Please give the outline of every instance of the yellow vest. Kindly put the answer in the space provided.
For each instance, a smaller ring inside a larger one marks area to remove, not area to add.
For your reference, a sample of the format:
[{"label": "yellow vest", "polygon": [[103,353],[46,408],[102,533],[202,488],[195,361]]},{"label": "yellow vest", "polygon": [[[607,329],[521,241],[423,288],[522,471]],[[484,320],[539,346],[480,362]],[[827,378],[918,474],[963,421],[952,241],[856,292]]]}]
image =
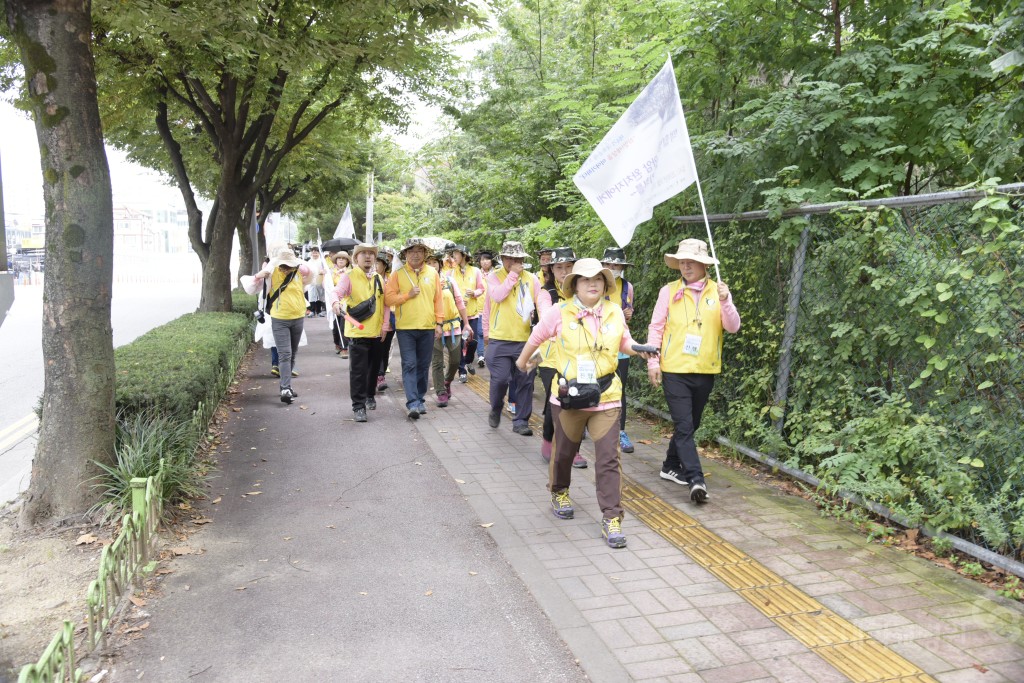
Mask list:
[{"label": "yellow vest", "polygon": [[461,290],[464,300],[466,310],[467,318],[472,318],[480,315],[482,309],[481,298],[477,297],[467,297],[467,291],[476,289],[477,275],[480,269],[467,264],[464,275],[458,267],[452,268],[452,275]]},{"label": "yellow vest", "polygon": [[[532,319],[524,321],[516,311],[519,289],[525,285],[527,294],[533,301],[535,307],[537,302],[534,293],[534,288],[537,278],[533,274],[523,271],[517,284],[501,302],[490,301],[489,338],[502,341],[524,342],[528,340],[532,325]],[[504,282],[509,273],[502,267],[494,271],[498,278],[499,282]]]},{"label": "yellow vest", "polygon": [[[383,301],[383,281],[379,274],[374,273],[372,279],[367,279],[361,268],[357,268],[347,273],[351,284],[351,293],[343,302],[347,309],[357,305],[373,296],[378,297],[374,314],[369,318],[362,321],[364,329],[360,330],[349,321],[345,320],[345,333],[346,337],[370,338],[379,337],[381,333],[384,312],[388,310]],[[379,283],[379,287],[374,283]]]},{"label": "yellow vest", "polygon": [[[283,320],[293,320],[305,317],[307,304],[304,294],[304,287],[301,273],[296,271],[288,285],[278,296],[272,304],[268,312],[272,318]],[[267,292],[268,297],[279,288],[287,275],[275,267]]]},{"label": "yellow vest", "polygon": [[453,289],[451,285],[453,278],[449,270],[441,275],[442,289],[443,325],[443,334],[448,335],[457,335],[461,334],[461,317],[458,311]]},{"label": "yellow vest", "polygon": [[[719,374],[721,370],[723,331],[721,320],[721,311],[717,288],[709,279],[698,300],[694,299],[695,292],[687,288],[679,302],[673,299],[683,284],[680,280],[669,285],[669,307],[662,341],[660,365],[663,372],[678,373]],[[688,334],[699,339],[699,349],[696,354],[683,352]]]},{"label": "yellow vest", "polygon": [[[613,374],[612,382],[607,391],[602,392],[601,403],[621,401],[621,383],[616,373],[618,365],[618,352],[625,329],[625,321],[621,307],[605,304],[597,339],[585,325],[585,321],[576,319],[580,310],[571,300],[557,304],[562,318],[561,334],[553,343],[555,359],[555,368],[560,376],[570,379],[577,378],[577,357],[596,361],[596,376],[599,378],[608,374]],[[552,386],[552,392],[557,392],[557,376]],[[594,350],[595,344],[600,350]]]},{"label": "yellow vest", "polygon": [[439,275],[437,270],[424,264],[421,268],[418,276],[407,264],[391,276],[398,279],[398,289],[400,293],[408,294],[415,286],[419,286],[421,291],[418,295],[395,308],[396,320],[396,329],[410,329],[414,330],[435,329],[436,325],[436,319],[434,307],[434,301],[437,289]]}]

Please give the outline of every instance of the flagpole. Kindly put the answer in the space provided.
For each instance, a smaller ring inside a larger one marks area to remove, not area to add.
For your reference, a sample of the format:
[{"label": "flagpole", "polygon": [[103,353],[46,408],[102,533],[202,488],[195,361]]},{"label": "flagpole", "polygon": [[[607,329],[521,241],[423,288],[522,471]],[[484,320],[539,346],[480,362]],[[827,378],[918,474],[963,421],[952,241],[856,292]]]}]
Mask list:
[{"label": "flagpole", "polygon": [[[696,164],[694,164],[694,172],[698,194],[708,237],[711,256],[717,261],[712,235],[710,228],[699,178],[696,168]],[[715,266],[716,280],[720,282],[721,280],[718,264],[716,262]]]}]

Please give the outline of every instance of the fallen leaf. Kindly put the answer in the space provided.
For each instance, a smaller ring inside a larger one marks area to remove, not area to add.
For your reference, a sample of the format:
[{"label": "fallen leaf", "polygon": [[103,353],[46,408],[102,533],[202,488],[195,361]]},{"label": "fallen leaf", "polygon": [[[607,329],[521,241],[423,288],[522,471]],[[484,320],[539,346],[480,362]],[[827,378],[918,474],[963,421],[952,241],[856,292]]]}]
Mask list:
[{"label": "fallen leaf", "polygon": [[190,589],[190,585],[187,584],[183,586],[183,588],[185,591],[189,591]]},{"label": "fallen leaf", "polygon": [[636,442],[645,445],[649,445],[653,443],[652,440],[646,439],[640,439]]},{"label": "fallen leaf", "polygon": [[438,431],[443,434],[448,433],[448,430],[446,429],[439,429]]},{"label": "fallen leaf", "polygon": [[417,461],[413,463],[417,466],[422,466],[422,462]]},{"label": "fallen leaf", "polygon": [[423,594],[426,596],[430,596],[433,594],[433,590],[431,589],[432,590],[428,590]]},{"label": "fallen leaf", "polygon": [[301,405],[299,406],[300,410],[308,410],[308,407],[304,405]]},{"label": "fallen leaf", "polygon": [[293,537],[291,536],[285,536],[287,537],[283,537],[284,542],[285,541],[289,541],[292,540]]},{"label": "fallen leaf", "polygon": [[207,524],[212,523],[213,520],[209,518],[201,518],[192,520],[192,523],[196,525],[203,525]]},{"label": "fallen leaf", "polygon": [[259,495],[263,492],[259,491],[251,491],[253,492],[249,492],[246,494],[244,495],[250,495],[252,496]]},{"label": "fallen leaf", "polygon": [[330,529],[334,529],[337,527],[334,525],[327,525],[326,529],[327,528]]},{"label": "fallen leaf", "polygon": [[130,596],[129,599],[133,605],[138,607],[142,607],[146,605],[147,601],[141,597],[135,596]]},{"label": "fallen leaf", "polygon": [[470,570],[469,575],[474,576],[478,575],[478,572],[471,571]]},{"label": "fallen leaf", "polygon": [[255,447],[251,447],[250,450],[257,450],[257,448]]},{"label": "fallen leaf", "polygon": [[982,665],[977,663],[972,663],[972,667],[976,669],[980,672],[982,673],[986,673],[988,672],[988,668],[987,668]]},{"label": "fallen leaf", "polygon": [[157,569],[155,573],[159,575],[166,575],[174,572],[174,570],[169,568],[162,567]]},{"label": "fallen leaf", "polygon": [[140,631],[148,628],[150,624],[148,621],[138,626],[130,627],[123,632],[127,634]]},{"label": "fallen leaf", "polygon": [[483,528],[490,528],[495,523],[491,522],[489,523],[483,523],[479,525]]},{"label": "fallen leaf", "polygon": [[176,556],[178,556],[194,554],[195,552],[193,548],[186,546],[175,547],[169,548],[169,551]]},{"label": "fallen leaf", "polygon": [[455,482],[459,484],[464,484],[467,483],[463,480],[459,479],[455,479]]},{"label": "fallen leaf", "polygon": [[905,532],[908,542],[912,544],[917,544],[920,532],[920,529],[907,529]]},{"label": "fallen leaf", "polygon": [[96,536],[90,533],[86,533],[78,537],[74,545],[81,545],[95,543],[99,540]]},{"label": "fallen leaf", "polygon": [[236,587],[235,590],[238,591],[243,591],[247,589],[247,587],[246,586],[242,586],[240,587]]},{"label": "fallen leaf", "polygon": [[242,410],[241,408],[235,407],[231,409],[233,413],[234,412],[241,412]]},{"label": "fallen leaf", "polygon": [[221,502],[222,498],[223,497],[218,497],[212,501],[211,500],[211,504],[217,504]]},{"label": "fallen leaf", "polygon": [[267,428],[265,427],[264,428],[260,428],[259,427],[258,432],[263,432],[267,430]]},{"label": "fallen leaf", "polygon": [[359,592],[359,595],[363,595],[364,596],[368,595],[368,592]]},{"label": "fallen leaf", "polygon": [[610,576],[609,578],[614,581],[618,581],[621,580],[620,577],[614,576]]}]

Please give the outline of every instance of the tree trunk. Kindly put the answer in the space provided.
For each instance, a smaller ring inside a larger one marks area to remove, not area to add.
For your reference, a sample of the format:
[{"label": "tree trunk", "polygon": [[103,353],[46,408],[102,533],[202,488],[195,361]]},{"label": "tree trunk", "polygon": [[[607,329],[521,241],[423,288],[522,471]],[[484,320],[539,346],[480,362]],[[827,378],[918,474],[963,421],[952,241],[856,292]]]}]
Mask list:
[{"label": "tree trunk", "polygon": [[252,217],[252,213],[255,209],[255,202],[251,202],[246,208],[242,216],[242,220],[238,224],[236,230],[239,242],[239,255],[237,273],[238,278],[247,275],[252,275],[257,271],[253,271],[254,245],[250,232]]},{"label": "tree trunk", "polygon": [[233,201],[232,193],[234,188],[225,189],[223,185],[218,192],[217,209],[210,212],[208,231],[208,257],[203,265],[200,306],[198,310],[205,312],[231,312],[231,292],[232,288],[230,268],[233,254],[233,238],[238,224],[241,219],[243,201]]},{"label": "tree trunk", "polygon": [[96,98],[96,82],[91,47],[91,8],[88,0],[6,0],[7,19],[18,46],[28,87],[41,154],[46,212],[46,272],[44,283],[42,344],[45,362],[42,419],[31,479],[20,519],[26,525],[84,514],[98,498],[89,480],[101,471],[92,461],[112,462],[114,443],[114,361],[110,315],[111,305],[113,234],[111,186]]}]

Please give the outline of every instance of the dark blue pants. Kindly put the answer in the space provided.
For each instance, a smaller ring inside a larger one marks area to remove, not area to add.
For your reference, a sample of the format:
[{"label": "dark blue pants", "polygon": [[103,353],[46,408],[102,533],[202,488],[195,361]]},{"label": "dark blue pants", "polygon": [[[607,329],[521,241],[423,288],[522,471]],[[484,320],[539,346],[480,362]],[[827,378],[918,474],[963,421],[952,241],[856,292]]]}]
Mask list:
[{"label": "dark blue pants", "polygon": [[490,373],[489,398],[492,412],[498,412],[502,410],[505,396],[511,382],[515,383],[515,393],[516,413],[512,424],[515,426],[528,424],[532,411],[534,381],[536,369],[528,373],[524,373],[516,367],[515,362],[525,346],[525,342],[504,341],[491,338],[487,346],[485,361]]},{"label": "dark blue pants", "polygon": [[432,362],[434,338],[434,329],[425,330],[397,330],[396,335],[398,340],[401,357],[402,373],[407,409],[424,405]]}]

